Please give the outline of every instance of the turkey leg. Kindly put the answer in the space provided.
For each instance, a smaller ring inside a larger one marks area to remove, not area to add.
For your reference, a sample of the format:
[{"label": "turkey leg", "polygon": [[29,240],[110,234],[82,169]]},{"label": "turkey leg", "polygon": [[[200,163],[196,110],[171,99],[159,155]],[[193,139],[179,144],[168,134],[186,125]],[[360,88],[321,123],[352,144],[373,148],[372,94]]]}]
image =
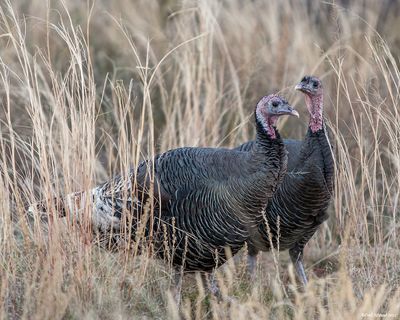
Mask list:
[{"label": "turkey leg", "polygon": [[303,249],[301,249],[296,246],[295,247],[289,250],[289,253],[291,260],[295,267],[296,272],[301,281],[304,287],[305,286],[306,286],[308,282],[303,263]]}]

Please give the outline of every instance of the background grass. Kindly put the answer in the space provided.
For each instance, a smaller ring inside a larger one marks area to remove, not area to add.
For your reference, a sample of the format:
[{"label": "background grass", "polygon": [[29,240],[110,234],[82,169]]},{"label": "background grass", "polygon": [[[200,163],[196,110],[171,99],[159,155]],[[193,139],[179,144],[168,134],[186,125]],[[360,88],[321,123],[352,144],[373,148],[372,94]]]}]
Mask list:
[{"label": "background grass", "polygon": [[[400,318],[400,275],[399,226],[400,143],[399,80],[400,26],[398,1],[227,1],[105,1],[52,1],[4,0],[0,5],[0,308],[0,317],[12,319],[130,319],[134,318],[241,319],[358,319],[386,314],[387,318]],[[222,290],[238,299],[234,304],[218,303],[207,295],[198,277],[189,275],[184,279],[182,308],[179,314],[170,294],[171,270],[169,265],[125,246],[113,253],[95,246],[88,225],[78,227],[57,218],[48,226],[37,219],[31,221],[26,218],[26,206],[34,201],[89,188],[159,152],[181,146],[235,146],[254,137],[253,109],[260,96],[277,91],[285,95],[301,111],[301,120],[285,119],[279,124],[283,137],[302,138],[306,131],[308,117],[301,94],[294,92],[294,85],[306,74],[316,74],[323,80],[325,91],[325,114],[331,130],[337,164],[335,193],[330,210],[330,218],[305,248],[305,262],[311,281],[306,290],[299,290],[286,252],[263,253],[259,259],[257,281],[250,282],[244,268],[244,261],[230,262],[218,275]]]}]

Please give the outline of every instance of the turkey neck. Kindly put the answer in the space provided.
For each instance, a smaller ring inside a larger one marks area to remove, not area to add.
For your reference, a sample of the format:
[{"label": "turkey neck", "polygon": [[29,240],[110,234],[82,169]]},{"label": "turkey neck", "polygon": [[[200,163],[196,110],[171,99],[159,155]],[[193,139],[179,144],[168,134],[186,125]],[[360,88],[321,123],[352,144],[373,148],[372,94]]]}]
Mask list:
[{"label": "turkey neck", "polygon": [[303,146],[302,158],[305,160],[304,157],[308,158],[311,155],[310,152],[314,151],[315,148],[319,148],[321,150],[325,150],[327,149],[331,152],[327,153],[322,152],[322,159],[329,157],[333,160],[332,156],[331,147],[327,134],[323,117],[323,93],[313,96],[305,95],[306,104],[310,114],[309,126],[305,140]]},{"label": "turkey neck", "polygon": [[306,105],[310,113],[309,128],[311,132],[315,133],[319,131],[324,129],[323,120],[323,95],[321,94],[315,96],[311,96],[307,94],[305,96]]},{"label": "turkey neck", "polygon": [[287,161],[287,157],[284,145],[279,133],[276,127],[276,122],[277,118],[267,118],[263,124],[259,119],[256,118],[256,128],[257,132],[256,139],[256,147],[253,151],[253,154],[257,156],[258,155],[262,157],[263,161],[268,167],[277,168],[279,169]]},{"label": "turkey neck", "polygon": [[266,201],[272,196],[280,182],[281,182],[287,169],[287,153],[283,142],[275,126],[277,118],[267,118],[263,124],[256,116],[257,134],[255,144],[257,145],[252,149],[251,155],[256,161],[256,176],[257,176],[254,187],[261,191],[261,190],[265,189],[267,198],[262,200]]},{"label": "turkey neck", "polygon": [[[333,188],[334,164],[332,150],[327,134],[323,117],[323,97],[322,94],[311,97],[307,95],[305,96],[307,107],[310,113],[309,127],[301,149],[300,156],[295,170],[306,174],[303,179],[291,179],[291,190],[298,190],[295,192],[302,190],[297,197],[299,203],[306,203],[311,211],[316,210],[320,210],[328,204]],[[318,193],[321,201],[310,201],[316,196],[314,195]],[[308,200],[303,202],[306,198]]]}]

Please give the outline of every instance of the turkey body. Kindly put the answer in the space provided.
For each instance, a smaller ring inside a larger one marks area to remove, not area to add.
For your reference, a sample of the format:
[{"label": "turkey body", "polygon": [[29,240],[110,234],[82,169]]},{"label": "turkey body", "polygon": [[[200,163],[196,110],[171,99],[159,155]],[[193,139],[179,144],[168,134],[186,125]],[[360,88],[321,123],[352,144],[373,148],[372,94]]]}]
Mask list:
[{"label": "turkey body", "polygon": [[[119,177],[98,187],[94,193],[98,197],[92,201],[102,203],[101,207],[121,220],[124,208],[134,217],[132,225],[133,237],[141,222],[146,223],[144,235],[146,239],[151,236],[157,257],[171,259],[174,266],[184,266],[185,271],[210,271],[226,261],[228,248],[232,255],[239,251],[260,223],[266,204],[273,194],[286,169],[287,155],[281,140],[277,139],[266,146],[256,143],[250,152],[236,151],[227,149],[197,148],[183,148],[175,149],[159,155],[152,161],[143,161],[136,170],[132,170],[129,179],[130,183],[127,190],[116,188],[127,180]],[[152,201],[153,205],[153,216],[143,222],[144,210]],[[132,196],[125,201],[123,196],[124,192]],[[154,177],[153,188],[150,181],[154,167]],[[148,194],[154,194],[152,199]],[[120,226],[115,223],[114,228]],[[136,177],[136,188],[132,188],[135,184]]]},{"label": "turkey body", "polygon": [[[123,230],[139,244],[149,243],[158,257],[165,259],[175,267],[181,267],[186,271],[210,271],[224,263],[230,254],[234,255],[250,239],[252,234],[258,234],[268,202],[282,181],[287,169],[287,153],[275,125],[281,115],[299,115],[286,101],[277,95],[264,96],[258,103],[255,112],[257,137],[250,150],[246,151],[217,148],[180,148],[168,151],[148,160],[142,162],[125,176],[119,176],[88,191],[71,194],[63,198],[55,198],[53,207],[59,216],[71,215],[80,223],[82,218],[91,219],[92,227],[107,234]],[[29,211],[34,214],[49,211],[43,202],[30,207]],[[91,208],[91,214],[82,213],[82,208]]]},{"label": "turkey body", "polygon": [[[283,140],[288,152],[288,166],[286,176],[267,206],[266,217],[268,224],[264,223],[260,224],[258,229],[262,236],[262,243],[249,247],[249,254],[255,254],[259,251],[267,251],[271,249],[271,241],[275,249],[285,250],[289,249],[295,252],[300,252],[322,223],[328,218],[327,209],[332,195],[333,187],[334,163],[330,144],[324,129],[314,133],[309,129],[304,141],[294,140]],[[250,141],[238,147],[237,150],[250,151],[254,146],[254,141]],[[268,227],[273,238],[269,239]]]}]

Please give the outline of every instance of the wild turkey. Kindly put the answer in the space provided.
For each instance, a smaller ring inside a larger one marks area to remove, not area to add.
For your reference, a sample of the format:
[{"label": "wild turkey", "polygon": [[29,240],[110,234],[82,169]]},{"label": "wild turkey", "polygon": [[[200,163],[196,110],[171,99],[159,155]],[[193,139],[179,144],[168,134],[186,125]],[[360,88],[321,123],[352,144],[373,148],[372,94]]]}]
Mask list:
[{"label": "wild turkey", "polygon": [[[263,218],[261,213],[285,175],[287,163],[287,154],[275,125],[279,115],[299,115],[284,99],[276,95],[270,95],[260,99],[255,111],[257,137],[250,152],[246,152],[220,148],[181,148],[168,151],[142,163],[125,178],[120,176],[93,189],[89,192],[76,193],[55,201],[55,209],[61,217],[71,213],[77,220],[81,219],[79,210],[86,205],[92,206],[92,224],[103,232],[122,229],[121,218],[126,212],[132,220],[132,233],[134,238],[138,223],[145,224],[145,237],[151,238],[156,252],[160,258],[170,258],[175,267],[181,266],[187,271],[202,271],[209,272],[226,261],[227,257],[226,248],[233,254],[241,249],[251,233],[257,232],[257,227]],[[48,211],[45,202],[30,207],[31,214]],[[153,203],[153,218],[143,222],[144,208]],[[150,182],[154,176],[154,185]]]},{"label": "wild turkey", "polygon": [[[321,81],[317,77],[307,76],[294,88],[304,93],[307,107],[310,114],[309,127],[304,141],[288,140],[283,141],[288,151],[288,170],[284,180],[273,197],[269,202],[266,211],[266,217],[268,224],[264,223],[259,225],[259,234],[255,234],[256,242],[249,242],[249,269],[254,276],[255,257],[259,251],[269,251],[272,243],[276,249],[279,241],[279,250],[289,249],[290,256],[300,280],[306,285],[307,279],[303,265],[303,248],[316,231],[320,224],[328,218],[327,209],[332,195],[333,189],[334,163],[332,149],[328,138],[323,119],[323,89]],[[256,143],[252,141],[239,146],[236,150],[245,151],[251,151]],[[272,237],[268,236],[268,228]]]}]

